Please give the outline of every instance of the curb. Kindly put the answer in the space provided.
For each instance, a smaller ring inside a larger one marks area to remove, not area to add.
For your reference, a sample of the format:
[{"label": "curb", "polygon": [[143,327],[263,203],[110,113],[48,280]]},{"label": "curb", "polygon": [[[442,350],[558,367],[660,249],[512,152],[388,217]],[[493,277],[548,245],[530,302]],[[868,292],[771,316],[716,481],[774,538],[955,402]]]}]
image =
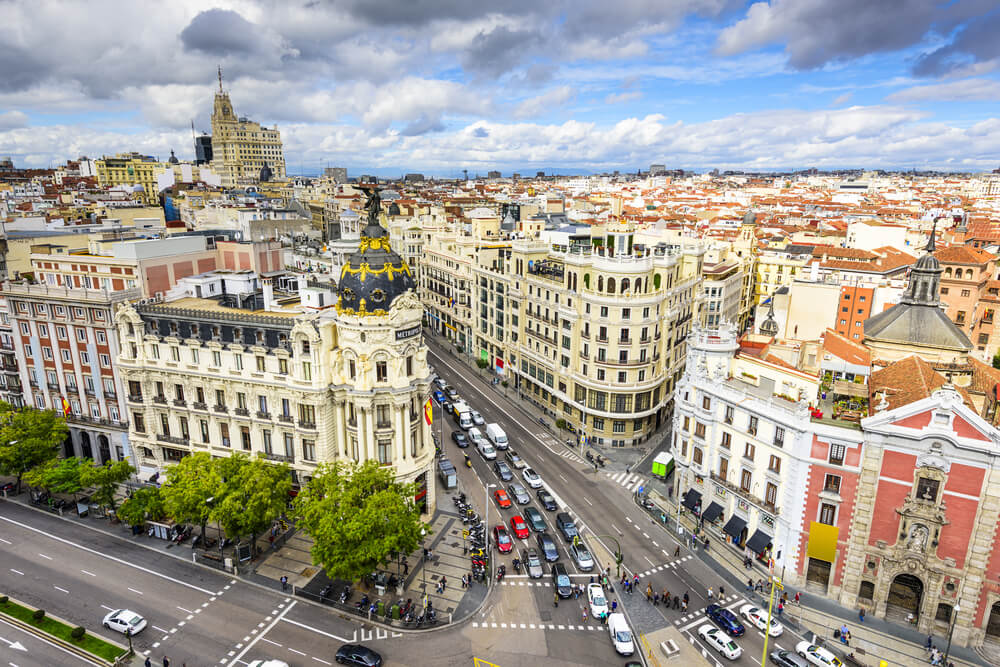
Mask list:
[{"label": "curb", "polygon": [[[108,661],[60,638],[50,634],[17,618],[4,613],[0,613],[0,618],[22,630],[53,644],[83,659],[99,665],[114,665],[118,663]],[[91,633],[87,632],[111,645],[120,647],[123,655],[128,654],[128,649],[98,635]],[[38,609],[15,598],[8,596],[9,600],[23,607],[34,610]],[[46,613],[46,618],[51,618],[73,628],[72,623],[57,616]]]}]

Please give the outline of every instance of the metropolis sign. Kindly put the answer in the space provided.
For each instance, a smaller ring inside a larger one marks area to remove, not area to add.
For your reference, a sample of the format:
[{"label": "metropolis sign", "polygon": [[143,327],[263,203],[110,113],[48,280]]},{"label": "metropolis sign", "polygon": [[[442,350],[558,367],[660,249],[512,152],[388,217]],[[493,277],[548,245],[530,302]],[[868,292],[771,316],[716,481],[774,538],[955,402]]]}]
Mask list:
[{"label": "metropolis sign", "polygon": [[397,330],[395,333],[395,338],[397,341],[420,335],[421,327],[420,325],[416,325],[405,329]]}]

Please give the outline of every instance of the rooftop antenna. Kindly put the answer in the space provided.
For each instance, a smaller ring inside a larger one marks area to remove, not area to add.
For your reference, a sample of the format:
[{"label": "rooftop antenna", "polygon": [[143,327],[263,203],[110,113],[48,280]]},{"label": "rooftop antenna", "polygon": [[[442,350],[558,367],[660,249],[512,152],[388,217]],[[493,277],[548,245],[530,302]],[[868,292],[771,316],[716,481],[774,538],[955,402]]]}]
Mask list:
[{"label": "rooftop antenna", "polygon": [[218,67],[219,92],[222,93],[223,91],[222,75],[221,64],[219,64]]}]

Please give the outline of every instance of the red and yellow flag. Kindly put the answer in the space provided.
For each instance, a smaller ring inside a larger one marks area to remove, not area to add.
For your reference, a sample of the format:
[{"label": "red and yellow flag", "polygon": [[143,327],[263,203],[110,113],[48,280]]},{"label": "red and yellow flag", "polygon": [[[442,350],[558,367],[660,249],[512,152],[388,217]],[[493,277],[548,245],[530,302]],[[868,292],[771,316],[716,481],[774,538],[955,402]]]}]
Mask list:
[{"label": "red and yellow flag", "polygon": [[64,416],[68,416],[71,411],[70,405],[65,397],[61,397],[62,407],[64,412]]},{"label": "red and yellow flag", "polygon": [[429,398],[424,405],[424,415],[427,425],[432,425],[433,421],[432,401]]}]

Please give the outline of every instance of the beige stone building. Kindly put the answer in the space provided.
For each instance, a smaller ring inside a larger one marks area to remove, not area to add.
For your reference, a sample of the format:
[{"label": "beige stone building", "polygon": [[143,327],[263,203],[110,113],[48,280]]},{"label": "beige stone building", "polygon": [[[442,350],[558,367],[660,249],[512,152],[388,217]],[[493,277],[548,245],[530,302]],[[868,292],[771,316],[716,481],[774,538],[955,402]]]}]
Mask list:
[{"label": "beige stone building", "polygon": [[220,176],[224,187],[255,183],[261,179],[262,170],[267,166],[271,178],[283,179],[286,175],[281,136],[277,127],[269,128],[243,117],[237,117],[227,92],[222,89],[222,80],[220,71],[219,90],[215,96],[212,118],[212,171]]}]

